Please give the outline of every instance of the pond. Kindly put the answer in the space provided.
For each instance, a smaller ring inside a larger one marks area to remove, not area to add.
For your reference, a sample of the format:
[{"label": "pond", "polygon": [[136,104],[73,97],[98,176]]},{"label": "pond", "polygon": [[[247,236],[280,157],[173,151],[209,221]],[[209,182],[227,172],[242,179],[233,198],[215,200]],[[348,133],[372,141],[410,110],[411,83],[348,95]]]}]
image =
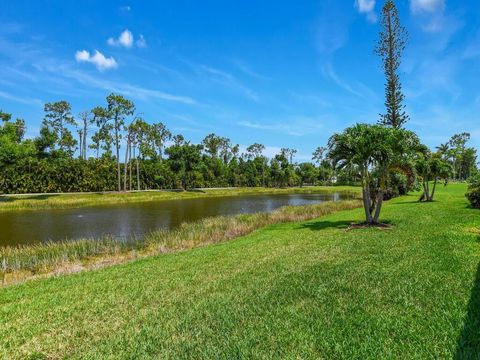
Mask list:
[{"label": "pond", "polygon": [[57,209],[26,211],[17,211],[0,213],[0,246],[13,246],[40,243],[48,241],[58,241],[85,238],[99,238],[107,234],[119,239],[126,239],[135,236],[139,237],[156,229],[173,229],[182,223],[195,221],[207,217],[262,212],[268,212],[287,205],[303,205],[314,204],[326,201],[337,201],[353,197],[347,193],[325,193],[321,194],[286,194],[213,197],[124,204],[118,205],[106,205],[75,209]]}]

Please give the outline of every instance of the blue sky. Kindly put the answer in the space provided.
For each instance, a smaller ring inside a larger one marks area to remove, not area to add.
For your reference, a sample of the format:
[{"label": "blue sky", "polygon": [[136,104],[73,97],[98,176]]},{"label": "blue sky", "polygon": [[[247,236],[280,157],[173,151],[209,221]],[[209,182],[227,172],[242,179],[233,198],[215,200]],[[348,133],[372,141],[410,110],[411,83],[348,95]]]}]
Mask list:
[{"label": "blue sky", "polygon": [[[376,122],[383,111],[384,80],[379,61],[372,53],[378,34],[378,18],[383,0],[255,1],[87,1],[52,1],[0,0],[0,108],[26,120],[29,129],[28,136],[36,136],[43,116],[43,103],[65,99],[71,102],[75,114],[104,103],[105,96],[112,90],[131,98],[147,121],[162,121],[175,133],[181,133],[197,143],[208,133],[214,132],[244,146],[256,142],[266,144],[268,156],[284,146],[298,149],[297,161],[308,160],[315,147],[326,143],[330,135],[356,122]],[[397,0],[402,22],[409,29],[410,39],[401,70],[408,112],[412,118],[407,127],[418,132],[424,142],[432,147],[447,140],[454,132],[471,131],[473,145],[480,146],[480,7],[476,0]]]}]

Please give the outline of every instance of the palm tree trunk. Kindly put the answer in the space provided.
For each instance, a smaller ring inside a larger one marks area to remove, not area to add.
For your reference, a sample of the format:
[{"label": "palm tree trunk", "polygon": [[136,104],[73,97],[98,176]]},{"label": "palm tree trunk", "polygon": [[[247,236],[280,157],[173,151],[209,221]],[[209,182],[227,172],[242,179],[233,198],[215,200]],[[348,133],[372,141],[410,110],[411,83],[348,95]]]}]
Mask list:
[{"label": "palm tree trunk", "polygon": [[379,217],[383,203],[384,192],[383,189],[380,189],[377,195],[377,201],[374,218],[373,219],[373,224],[377,224],[379,219]]},{"label": "palm tree trunk", "polygon": [[362,189],[362,193],[364,209],[367,223],[371,223],[372,219],[371,214],[371,208],[370,193],[368,187],[368,185],[364,185]]},{"label": "palm tree trunk", "polygon": [[420,201],[424,200],[427,201],[428,199],[428,192],[426,183],[425,178],[424,178],[422,182],[423,192],[423,196],[421,199],[420,197]]},{"label": "palm tree trunk", "polygon": [[429,201],[433,201],[435,193],[437,183],[437,179],[435,176],[435,178],[432,191],[430,198],[429,196]]}]

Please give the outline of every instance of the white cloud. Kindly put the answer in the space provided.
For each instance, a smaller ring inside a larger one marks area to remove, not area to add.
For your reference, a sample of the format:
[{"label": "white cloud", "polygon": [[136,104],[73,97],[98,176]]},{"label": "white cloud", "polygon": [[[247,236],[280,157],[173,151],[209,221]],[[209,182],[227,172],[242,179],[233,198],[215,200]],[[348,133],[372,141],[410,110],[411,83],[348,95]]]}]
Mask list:
[{"label": "white cloud", "polygon": [[132,32],[131,32],[127,29],[121,33],[117,39],[113,38],[109,38],[107,41],[108,44],[113,46],[117,46],[121,47],[130,48],[133,46],[134,40]]},{"label": "white cloud", "polygon": [[413,13],[416,14],[424,12],[433,13],[438,12],[444,10],[445,6],[445,0],[411,0],[410,3],[410,8]]},{"label": "white cloud", "polygon": [[377,21],[377,17],[374,11],[375,10],[376,0],[355,0],[355,6],[360,13],[362,14],[366,14],[368,20],[373,23]]},{"label": "white cloud", "polygon": [[140,48],[143,48],[147,47],[147,42],[143,35],[140,35],[136,41],[133,34],[130,30],[126,29],[116,38],[111,37],[106,41],[109,45],[117,47],[123,47],[128,49],[131,48],[135,45]]},{"label": "white cloud", "polygon": [[145,48],[147,45],[146,41],[143,35],[140,35],[139,39],[137,39],[136,43],[137,47],[141,48]]},{"label": "white cloud", "polygon": [[116,68],[118,65],[115,59],[112,57],[106,58],[102,53],[95,49],[95,52],[92,56],[89,51],[85,50],[77,51],[75,55],[76,62],[86,62],[94,64],[100,72],[101,71]]}]

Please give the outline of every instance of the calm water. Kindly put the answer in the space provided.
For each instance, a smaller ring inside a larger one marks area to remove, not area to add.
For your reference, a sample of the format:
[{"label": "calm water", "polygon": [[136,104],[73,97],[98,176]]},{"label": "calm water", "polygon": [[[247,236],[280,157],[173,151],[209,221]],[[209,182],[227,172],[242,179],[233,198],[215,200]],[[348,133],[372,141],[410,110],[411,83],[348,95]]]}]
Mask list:
[{"label": "calm water", "polygon": [[184,222],[190,222],[206,217],[271,211],[285,205],[304,205],[317,203],[325,201],[337,201],[349,197],[345,194],[333,193],[335,194],[316,194],[262,195],[189,199],[175,200],[133,204],[107,205],[76,209],[47,210],[0,213],[0,246],[39,243],[47,241],[56,241],[68,239],[89,238],[97,238],[108,235],[123,239],[135,236],[140,236],[153,230],[163,228],[169,229],[174,228]]}]

